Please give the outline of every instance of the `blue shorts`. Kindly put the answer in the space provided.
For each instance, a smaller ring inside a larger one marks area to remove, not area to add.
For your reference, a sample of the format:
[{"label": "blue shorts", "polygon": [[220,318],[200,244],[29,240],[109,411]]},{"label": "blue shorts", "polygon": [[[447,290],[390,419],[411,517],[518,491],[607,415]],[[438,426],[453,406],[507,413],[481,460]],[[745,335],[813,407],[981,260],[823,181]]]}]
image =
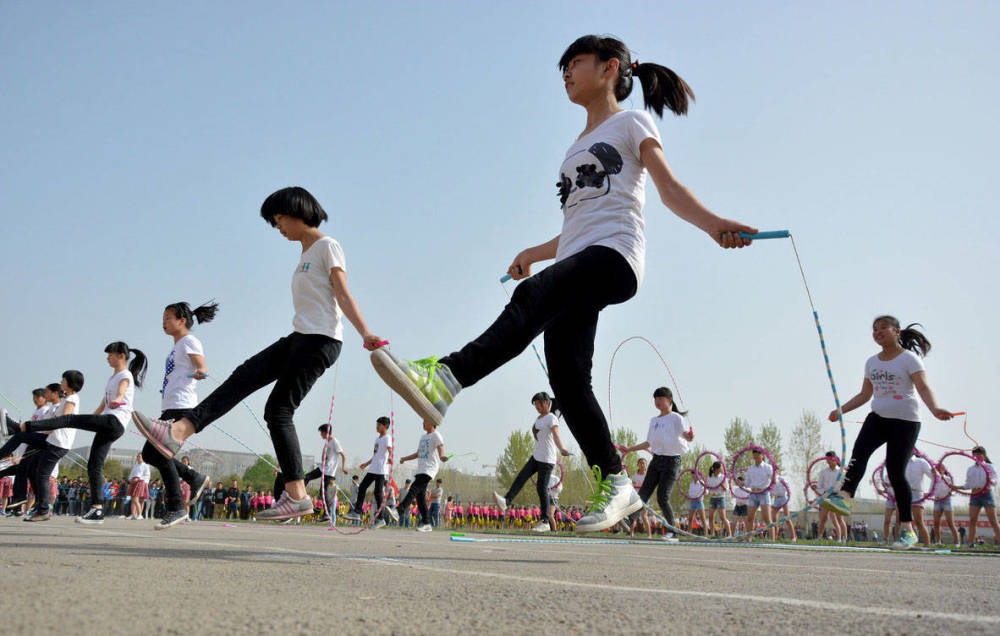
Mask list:
[{"label": "blue shorts", "polygon": [[751,493],[748,502],[748,507],[753,507],[770,506],[770,493],[766,492],[758,494]]},{"label": "blue shorts", "polygon": [[995,507],[995,502],[992,490],[987,490],[985,493],[970,497],[969,506],[986,507]]},{"label": "blue shorts", "polygon": [[771,503],[771,507],[776,508],[781,508],[787,505],[789,501],[787,497],[783,497],[785,498],[777,499]]},{"label": "blue shorts", "polygon": [[709,504],[709,508],[713,510],[718,509],[725,510],[725,497],[710,497]]},{"label": "blue shorts", "polygon": [[952,505],[951,498],[949,497],[945,499],[940,501],[934,501],[933,506],[933,511],[952,511]]},{"label": "blue shorts", "polygon": [[704,503],[702,499],[696,500],[689,500],[689,510],[691,511],[704,510]]}]

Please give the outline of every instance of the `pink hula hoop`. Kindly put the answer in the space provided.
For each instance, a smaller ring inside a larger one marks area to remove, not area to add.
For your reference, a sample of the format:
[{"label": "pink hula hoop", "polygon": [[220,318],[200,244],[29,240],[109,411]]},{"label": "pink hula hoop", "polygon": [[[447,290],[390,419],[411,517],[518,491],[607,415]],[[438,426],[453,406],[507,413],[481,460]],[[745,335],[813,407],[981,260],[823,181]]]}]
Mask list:
[{"label": "pink hula hoop", "polygon": [[[911,501],[911,505],[919,505],[932,498],[934,490],[942,478],[933,468],[936,463],[918,449],[914,449],[914,455],[923,459],[931,466],[934,477],[928,490],[923,497]],[[890,500],[895,501],[895,497],[889,496],[885,487],[886,482],[884,474],[885,462],[883,461],[875,470],[873,474],[872,481],[873,485],[880,494]],[[879,491],[876,481],[876,474],[884,489]]]},{"label": "pink hula hoop", "polygon": [[[803,493],[806,504],[810,506],[814,505],[818,498],[818,489],[814,480],[806,484],[803,489]],[[810,494],[815,495],[811,499]]]},{"label": "pink hula hoop", "polygon": [[711,456],[715,457],[722,467],[723,475],[723,479],[718,486],[719,489],[723,488],[725,483],[728,479],[729,475],[728,469],[725,462],[719,454],[712,451],[706,450],[697,456],[693,468],[696,479],[708,489],[707,478],[698,468],[699,463],[702,458],[706,456]]},{"label": "pink hula hoop", "polygon": [[698,480],[697,474],[694,468],[689,468],[683,470],[678,473],[677,482],[678,486],[681,486],[681,478],[687,473],[691,473],[695,483],[702,485],[703,491],[701,495],[696,497],[692,497],[688,495],[687,488],[681,488],[684,497],[690,501],[698,501],[703,499],[707,491],[707,487],[703,483]]},{"label": "pink hula hoop", "polygon": [[735,475],[737,471],[736,468],[738,461],[742,455],[749,451],[758,450],[763,453],[768,460],[772,468],[771,480],[767,487],[760,490],[751,489],[741,485],[742,489],[751,494],[759,495],[768,492],[775,482],[777,474],[775,461],[767,449],[751,444],[739,451],[733,456],[731,474]]},{"label": "pink hula hoop", "polygon": [[[822,495],[818,488],[818,481],[812,479],[811,474],[813,467],[819,462],[827,460],[829,458],[824,455],[813,460],[807,468],[806,477],[807,486],[811,488],[817,495]],[[839,457],[837,458],[838,466],[840,463]],[[808,502],[808,496],[807,498],[807,504]]]},{"label": "pink hula hoop", "polygon": [[965,457],[972,460],[983,470],[986,475],[986,481],[983,487],[975,491],[971,490],[966,491],[956,486],[949,478],[953,479],[950,473],[945,468],[945,472],[949,477],[941,477],[946,485],[954,492],[958,494],[967,495],[971,497],[977,496],[988,491],[993,486],[993,480],[983,461],[971,454],[963,451],[959,452],[954,451],[943,454],[938,463],[943,466],[943,462],[946,457],[954,455]]}]

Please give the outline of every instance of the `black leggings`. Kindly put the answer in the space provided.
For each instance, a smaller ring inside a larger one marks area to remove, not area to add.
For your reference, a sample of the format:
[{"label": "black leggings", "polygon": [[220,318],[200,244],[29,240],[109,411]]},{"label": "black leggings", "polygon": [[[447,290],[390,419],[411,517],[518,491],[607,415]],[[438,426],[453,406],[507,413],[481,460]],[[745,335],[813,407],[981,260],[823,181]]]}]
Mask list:
[{"label": "black leggings", "polygon": [[293,421],[294,412],[317,380],[338,358],[343,343],[323,335],[293,332],[248,359],[233,371],[231,375],[204,400],[186,416],[199,432],[225,414],[246,397],[270,383],[274,384],[265,406],[264,419],[269,430],[279,466],[287,481],[301,480],[303,476],[300,445]]},{"label": "black leggings", "polygon": [[66,428],[73,428],[94,432],[95,436],[92,442],[87,467],[91,491],[94,495],[92,505],[103,505],[103,489],[104,485],[103,466],[112,444],[124,434],[125,429],[116,416],[110,414],[90,415],[68,415],[42,420],[25,422],[26,431],[33,432]]},{"label": "black leggings", "polygon": [[505,496],[508,506],[531,477],[537,473],[536,490],[540,504],[540,519],[547,520],[549,509],[548,482],[554,468],[554,464],[539,462],[532,455],[519,472]]},{"label": "black leggings", "polygon": [[544,333],[545,355],[551,386],[570,429],[590,465],[597,465],[605,476],[622,472],[620,456],[615,448],[607,422],[592,389],[592,362],[599,312],[607,306],[625,302],[637,292],[637,281],[633,270],[622,255],[608,247],[593,246],[549,266],[518,284],[509,303],[491,326],[477,338],[459,351],[440,359],[463,387],[471,386],[522,352],[539,334]]},{"label": "black leggings", "polygon": [[50,506],[50,477],[54,468],[61,458],[68,453],[68,449],[61,448],[46,442],[41,449],[26,460],[25,474],[35,493],[35,515],[41,515],[49,512]]},{"label": "black leggings", "polygon": [[353,508],[354,512],[361,514],[368,487],[373,484],[375,486],[373,494],[376,506],[372,510],[373,517],[382,506],[385,484],[385,475],[367,472],[359,485],[357,498]]},{"label": "black leggings", "polygon": [[430,476],[423,473],[419,473],[414,477],[414,481],[404,497],[397,505],[397,511],[408,519],[410,512],[410,505],[412,500],[416,498],[419,515],[419,524],[431,524],[426,497],[426,490],[431,480]]},{"label": "black leggings", "polygon": [[[159,470],[164,485],[165,495],[164,499],[168,510],[172,512],[181,511],[183,507],[182,494],[180,487],[180,479],[184,479],[192,489],[192,495],[201,484],[196,481],[199,475],[194,469],[175,458],[167,460],[151,443],[147,441],[140,452],[146,462]],[[159,419],[164,420],[179,420],[186,416],[190,410],[184,409],[169,409],[162,412]]]},{"label": "black leggings", "polygon": [[681,466],[681,456],[654,455],[650,463],[642,485],[639,491],[639,496],[643,503],[647,503],[655,488],[657,495],[657,500],[667,524],[675,525],[673,510],[669,500],[670,495],[678,476]]},{"label": "black leggings", "polygon": [[894,491],[900,523],[912,522],[912,493],[905,476],[905,469],[913,453],[921,425],[917,422],[882,417],[872,412],[866,418],[854,443],[851,459],[841,488],[853,496],[866,471],[869,458],[881,445],[886,444],[885,469]]}]

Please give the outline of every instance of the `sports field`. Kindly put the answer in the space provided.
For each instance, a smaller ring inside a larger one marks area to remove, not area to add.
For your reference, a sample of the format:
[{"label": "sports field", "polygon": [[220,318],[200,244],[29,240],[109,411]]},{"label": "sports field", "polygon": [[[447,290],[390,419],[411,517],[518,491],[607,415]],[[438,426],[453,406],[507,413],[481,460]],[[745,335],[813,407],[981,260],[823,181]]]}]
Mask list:
[{"label": "sports field", "polygon": [[14,519],[0,519],[0,591],[6,603],[9,634],[250,633],[411,633],[415,634],[563,632],[586,633],[1000,633],[1000,558],[949,554],[798,550],[573,539],[507,540],[497,535],[466,535],[486,541],[454,541],[446,530],[429,533],[384,529],[346,537],[322,527],[200,522],[156,533],[150,521],[109,520],[102,526],[82,526],[65,517],[30,525]]}]

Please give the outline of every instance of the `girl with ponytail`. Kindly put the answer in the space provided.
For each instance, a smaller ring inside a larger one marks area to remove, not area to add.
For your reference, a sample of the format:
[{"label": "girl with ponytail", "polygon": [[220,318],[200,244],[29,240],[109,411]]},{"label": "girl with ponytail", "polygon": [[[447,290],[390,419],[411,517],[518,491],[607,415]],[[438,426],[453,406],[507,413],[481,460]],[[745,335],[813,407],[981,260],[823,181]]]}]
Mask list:
[{"label": "girl with ponytail", "polygon": [[88,460],[88,474],[92,496],[92,508],[76,520],[81,523],[92,524],[103,523],[104,517],[102,492],[104,487],[103,466],[112,443],[122,436],[133,411],[134,389],[142,387],[148,365],[146,356],[141,350],[131,348],[124,342],[116,341],[106,346],[107,362],[114,372],[107,384],[101,404],[92,415],[64,415],[47,419],[22,423],[21,430],[27,432],[52,431],[65,428],[84,430],[95,433]]},{"label": "girl with ponytail", "polygon": [[[869,458],[881,445],[886,444],[885,468],[893,489],[900,526],[899,538],[892,546],[897,549],[908,549],[917,543],[917,536],[913,529],[912,494],[905,472],[914,450],[920,429],[918,396],[938,420],[952,419],[950,410],[940,408],[928,383],[922,359],[931,349],[930,341],[916,327],[921,326],[915,323],[903,328],[894,316],[882,315],[873,320],[873,339],[882,351],[868,359],[861,391],[841,406],[840,412],[845,414],[872,400],[872,410],[866,418],[856,438],[841,490],[824,500],[821,505],[825,509],[845,516],[850,514],[852,497],[864,476]],[[838,421],[839,413],[835,408],[827,418],[833,422]]]},{"label": "girl with ponytail", "polygon": [[[382,347],[371,358],[380,376],[424,418],[440,422],[458,392],[475,384],[524,350],[542,332],[552,391],[560,402],[567,425],[579,443],[588,463],[599,473],[599,489],[576,527],[579,532],[592,532],[611,527],[643,506],[617,454],[606,419],[592,391],[591,376],[594,341],[599,315],[606,306],[626,302],[638,291],[645,269],[644,203],[645,174],[648,170],[662,202],[679,217],[704,231],[722,248],[742,248],[752,241],[740,237],[739,232],[756,233],[755,228],[715,215],[676,178],[665,159],[656,123],[645,110],[627,110],[619,103],[630,95],[637,77],[641,85],[646,108],[661,117],[665,110],[683,116],[694,97],[692,90],[675,72],[661,65],[636,61],[625,44],[614,38],[588,35],[575,40],[557,61],[568,100],[586,109],[586,125],[569,148],[558,172],[557,193],[563,217],[561,232],[551,239],[517,253],[507,271],[512,278],[522,282],[498,319],[472,343],[444,358],[430,357],[415,361],[404,360]],[[554,259],[555,263],[532,276],[532,265]]]}]

